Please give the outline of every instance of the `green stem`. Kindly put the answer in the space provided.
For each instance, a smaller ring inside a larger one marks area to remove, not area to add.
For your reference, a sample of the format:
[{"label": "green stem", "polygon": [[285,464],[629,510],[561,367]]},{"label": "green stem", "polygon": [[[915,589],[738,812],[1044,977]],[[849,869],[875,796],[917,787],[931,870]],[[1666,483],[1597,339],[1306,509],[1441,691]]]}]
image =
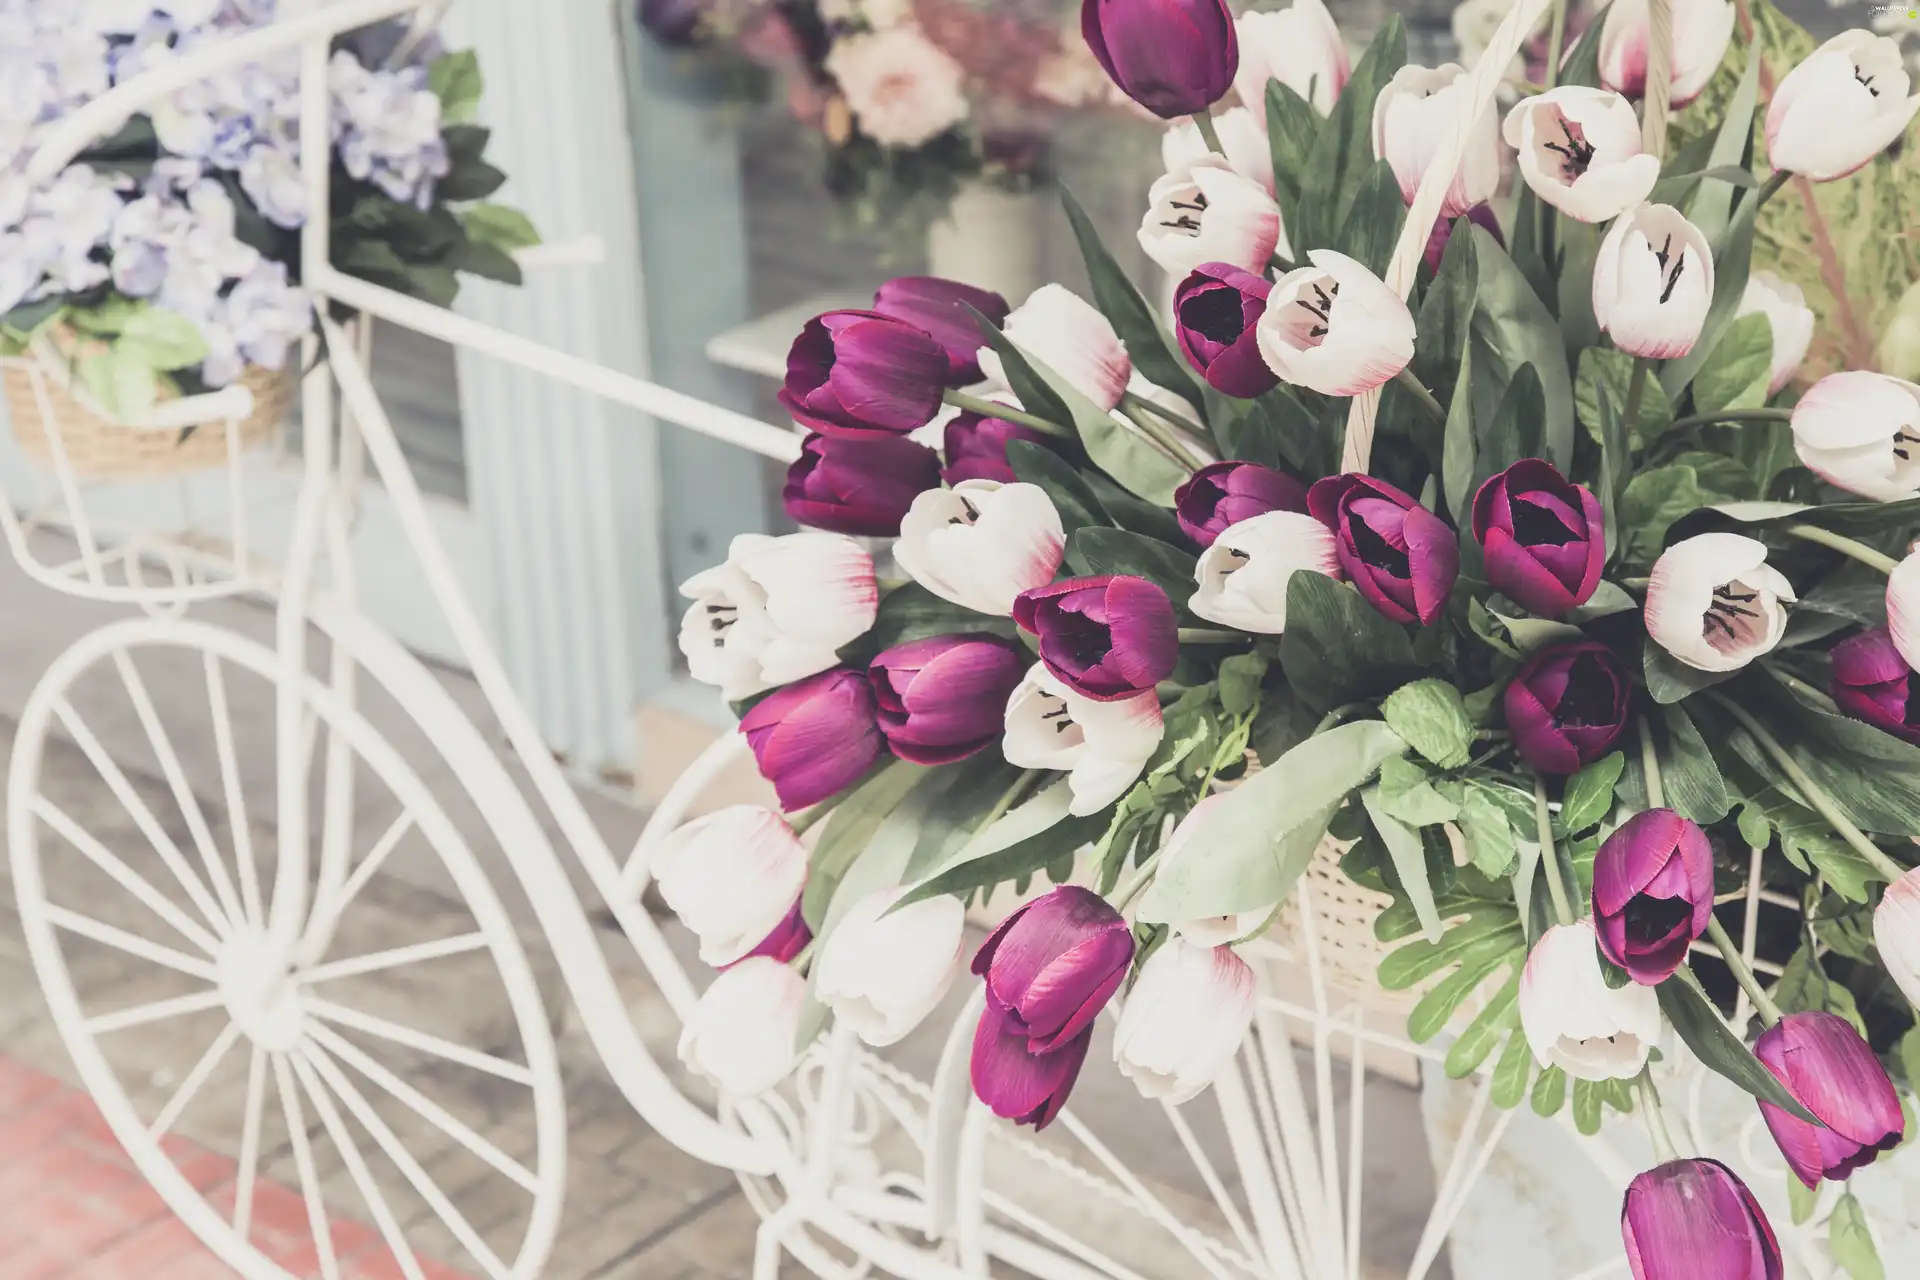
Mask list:
[{"label": "green stem", "polygon": [[1746,963],[1740,951],[1717,918],[1710,915],[1706,930],[1707,936],[1719,953],[1734,977],[1769,1028],[1782,1019],[1782,1012],[1761,986],[1756,976]]},{"label": "green stem", "polygon": [[1430,390],[1425,387],[1413,373],[1410,367],[1403,367],[1394,377],[1394,381],[1409,392],[1436,425],[1445,426],[1447,419],[1447,412]]},{"label": "green stem", "polygon": [[1123,403],[1158,417],[1175,427],[1194,436],[1205,438],[1209,434],[1205,426],[1186,417],[1182,414],[1149,398],[1138,395],[1130,391],[1123,391]]},{"label": "green stem", "polygon": [[978,831],[986,831],[1032,790],[1045,771],[1034,769],[1028,769],[1023,771],[995,802],[984,818],[974,829]]},{"label": "green stem", "polygon": [[1660,1097],[1652,1082],[1649,1066],[1644,1066],[1633,1082],[1649,1132],[1657,1160],[1663,1164],[1678,1159],[1678,1153],[1667,1125]]},{"label": "green stem", "polygon": [[1570,890],[1562,879],[1544,783],[1536,777],[1534,784],[1535,810],[1537,829],[1548,887],[1557,922],[1562,925],[1572,924],[1577,918],[1572,910]]},{"label": "green stem", "polygon": [[1127,421],[1131,422],[1154,449],[1176,465],[1190,471],[1195,470],[1195,462],[1182,446],[1171,434],[1164,425],[1123,398],[1120,409]]},{"label": "green stem", "polygon": [[1213,152],[1224,156],[1226,152],[1209,111],[1194,112],[1192,118],[1208,148]]},{"label": "green stem", "polygon": [[1631,435],[1638,420],[1639,410],[1653,362],[1647,357],[1637,357],[1630,378],[1623,419],[1626,431]]},{"label": "green stem", "polygon": [[1852,539],[1817,526],[1798,524],[1782,526],[1784,532],[1792,536],[1836,550],[1883,573],[1890,574],[1899,564],[1896,559]]},{"label": "green stem", "polygon": [[1270,265],[1279,273],[1284,274],[1296,269],[1296,264],[1276,252],[1270,256]]},{"label": "green stem", "polygon": [[1781,744],[1744,708],[1724,695],[1708,690],[1706,696],[1733,716],[1755,739],[1766,753],[1771,757],[1808,803],[1850,847],[1875,868],[1876,872],[1890,883],[1900,879],[1907,871],[1883,851],[1840,811],[1834,802]]},{"label": "green stem", "polygon": [[1316,736],[1329,730],[1360,711],[1367,709],[1369,704],[1362,702],[1354,702],[1338,706],[1328,711],[1316,725],[1310,736]]},{"label": "green stem", "polygon": [[942,397],[946,404],[966,411],[1028,427],[1065,438],[1072,438],[1074,433],[1070,430],[1039,416],[956,390],[947,390]]},{"label": "green stem", "polygon": [[1762,666],[1777,680],[1798,696],[1830,714],[1841,714],[1832,699],[1828,694],[1782,669],[1777,664],[1763,661]]},{"label": "green stem", "polygon": [[1200,628],[1179,628],[1177,634],[1180,643],[1211,644],[1235,644],[1252,642],[1254,637],[1247,633],[1220,629]]},{"label": "green stem", "polygon": [[1790,422],[1793,411],[1783,408],[1756,408],[1740,410],[1727,409],[1705,414],[1693,415],[1677,419],[1670,425],[1672,430],[1726,423],[1765,422]]},{"label": "green stem", "polygon": [[807,972],[818,939],[811,939],[787,962],[790,967],[803,974]]},{"label": "green stem", "polygon": [[1544,78],[1544,90],[1550,90],[1557,86],[1559,65],[1563,57],[1567,0],[1556,0],[1553,6]]},{"label": "green stem", "polygon": [[1776,170],[1758,189],[1756,197],[1758,204],[1757,208],[1762,207],[1779,191],[1783,188],[1793,175],[1790,171]]},{"label": "green stem", "polygon": [[1642,765],[1649,805],[1653,809],[1665,808],[1664,790],[1651,730],[1648,720],[1643,715],[1637,723]]},{"label": "green stem", "polygon": [[1165,429],[1160,422],[1202,438],[1210,438],[1206,428],[1153,401],[1130,392],[1123,392],[1121,407],[1126,416],[1143,430],[1158,444],[1190,468],[1196,465],[1191,445]]},{"label": "green stem", "polygon": [[1110,900],[1116,911],[1123,911],[1131,902],[1150,882],[1165,848],[1154,851],[1136,870],[1132,877],[1116,889],[1114,896]]}]

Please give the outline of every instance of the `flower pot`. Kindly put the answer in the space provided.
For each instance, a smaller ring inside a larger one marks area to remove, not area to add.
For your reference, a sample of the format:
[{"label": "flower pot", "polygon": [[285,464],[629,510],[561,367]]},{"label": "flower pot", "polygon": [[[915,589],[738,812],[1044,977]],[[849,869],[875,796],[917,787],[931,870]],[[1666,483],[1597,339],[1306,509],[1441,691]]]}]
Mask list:
[{"label": "flower pot", "polygon": [[1046,217],[1040,196],[1031,192],[1012,193],[978,181],[962,186],[946,214],[928,228],[929,273],[998,292],[1016,306],[1043,282],[1041,233]]}]

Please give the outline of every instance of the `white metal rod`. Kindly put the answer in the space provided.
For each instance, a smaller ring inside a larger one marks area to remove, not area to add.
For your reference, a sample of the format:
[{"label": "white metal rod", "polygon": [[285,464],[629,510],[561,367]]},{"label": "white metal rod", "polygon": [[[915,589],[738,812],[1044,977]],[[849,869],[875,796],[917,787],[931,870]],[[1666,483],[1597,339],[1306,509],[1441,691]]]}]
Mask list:
[{"label": "white metal rod", "polygon": [[211,717],[232,845],[245,917],[248,923],[258,929],[264,922],[264,905],[261,894],[258,869],[255,864],[247,805],[239,777],[236,752],[221,660],[211,651],[204,654],[204,667]]},{"label": "white metal rod", "polygon": [[1281,1204],[1274,1177],[1274,1166],[1280,1155],[1277,1151],[1270,1154],[1263,1146],[1258,1125],[1250,1105],[1238,1055],[1217,1074],[1214,1085],[1215,1095],[1262,1243],[1261,1253],[1274,1280],[1302,1280],[1298,1253]]},{"label": "white metal rod", "polygon": [[225,997],[216,989],[204,992],[138,1004],[110,1013],[89,1018],[83,1024],[88,1033],[97,1037],[117,1031],[148,1025],[160,1021],[207,1011],[222,1006]]},{"label": "white metal rod", "polygon": [[148,1129],[148,1136],[157,1143],[166,1136],[240,1037],[241,1033],[238,1023],[229,1020],[181,1082]]},{"label": "white metal rod", "polygon": [[1355,1035],[1351,1043],[1350,1072],[1346,1246],[1348,1280],[1360,1280],[1361,1221],[1364,1189],[1364,1128],[1366,1079],[1364,1041],[1357,1033],[1365,1022],[1365,1009],[1357,1004],[1353,1012]]},{"label": "white metal rod", "polygon": [[1179,1107],[1162,1099],[1162,1108],[1189,1159],[1193,1163],[1209,1193],[1214,1199],[1236,1240],[1249,1257],[1260,1257],[1263,1251],[1254,1238],[1230,1193]]},{"label": "white metal rod", "polygon": [[[1255,1016],[1262,1029],[1261,1044],[1281,1132],[1282,1156],[1290,1167],[1303,1223],[1302,1235],[1315,1264],[1316,1275],[1338,1276],[1342,1269],[1338,1266],[1339,1238],[1328,1233],[1331,1225],[1316,1207],[1325,1204],[1329,1193],[1322,1180],[1321,1169],[1314,1156],[1317,1144],[1313,1117],[1309,1116],[1291,1041],[1279,1019],[1262,1009]],[[1324,1123],[1333,1123],[1333,1117],[1320,1117]]]},{"label": "white metal rod", "polygon": [[531,1071],[523,1065],[326,1000],[309,997],[304,1006],[314,1016],[516,1083],[531,1087],[534,1082]]},{"label": "white metal rod", "polygon": [[478,951],[487,948],[489,938],[482,932],[474,932],[341,959],[301,971],[295,977],[303,984],[315,984]]},{"label": "white metal rod", "polygon": [[413,828],[414,820],[410,811],[404,809],[393,821],[368,853],[355,868],[334,899],[328,905],[328,910],[337,920],[345,912],[397,847],[401,839]]},{"label": "white metal rod", "polygon": [[423,1271],[388,1203],[372,1176],[349,1131],[329,1099],[325,1089],[303,1057],[294,1057],[291,1066],[311,1101],[325,1130],[333,1142],[396,1263],[406,1280],[426,1280]]},{"label": "white metal rod", "polygon": [[1166,1206],[1130,1169],[1111,1152],[1092,1130],[1069,1109],[1061,1111],[1059,1119],[1066,1128],[1131,1196],[1146,1215],[1169,1233],[1217,1280],[1232,1280],[1206,1242],[1183,1223]]},{"label": "white metal rod", "polygon": [[235,1197],[232,1226],[242,1241],[249,1241],[253,1199],[259,1159],[264,1108],[267,1052],[257,1044],[251,1047],[248,1080],[242,1125],[241,1145],[235,1181]]},{"label": "white metal rod", "polygon": [[318,1184],[318,1177],[308,1133],[287,1057],[277,1054],[272,1058],[276,1084],[287,1125],[301,1191],[305,1203],[310,1231],[314,1240],[322,1280],[340,1280],[339,1268],[331,1237],[331,1228]]},{"label": "white metal rod", "polygon": [[1305,939],[1309,973],[1316,1013],[1313,1036],[1317,1132],[1320,1145],[1321,1181],[1325,1202],[1327,1238],[1335,1245],[1330,1261],[1337,1267],[1336,1276],[1350,1269],[1340,1255],[1347,1234],[1343,1226],[1337,1119],[1334,1107],[1329,1016],[1325,976],[1322,968],[1316,914],[1309,879],[1301,879],[1296,894],[1299,928]]},{"label": "white metal rod", "polygon": [[52,830],[66,840],[87,860],[188,941],[210,955],[218,951],[220,943],[145,880],[129,868],[100,842],[44,796],[35,797],[33,810]]},{"label": "white metal rod", "polygon": [[51,924],[90,940],[184,974],[213,983],[219,980],[212,962],[190,956],[57,905],[47,902],[40,910]]}]

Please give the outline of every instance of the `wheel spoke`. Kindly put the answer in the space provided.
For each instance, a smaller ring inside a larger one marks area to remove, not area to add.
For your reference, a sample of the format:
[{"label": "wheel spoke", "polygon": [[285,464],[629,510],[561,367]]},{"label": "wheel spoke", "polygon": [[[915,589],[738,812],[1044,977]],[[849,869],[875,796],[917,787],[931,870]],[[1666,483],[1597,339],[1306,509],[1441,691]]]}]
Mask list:
[{"label": "wheel spoke", "polygon": [[206,888],[193,873],[184,856],[101,744],[67,702],[61,700],[54,703],[54,713],[190,899],[216,933],[224,933],[229,925]]},{"label": "wheel spoke", "polygon": [[360,1011],[317,998],[308,998],[304,1003],[306,1010],[316,1017],[347,1027],[517,1083],[531,1087],[534,1082],[531,1070],[526,1066],[452,1042],[425,1032],[421,1032]]},{"label": "wheel spoke", "polygon": [[211,955],[219,949],[218,941],[156,888],[134,871],[43,794],[33,799],[33,812],[90,862],[193,945]]},{"label": "wheel spoke", "polygon": [[319,1190],[317,1170],[297,1093],[285,1054],[274,1054],[273,1064],[278,1092],[286,1119],[300,1187],[305,1203],[310,1230],[313,1236],[322,1280],[341,1280],[338,1263],[334,1253],[329,1220]]},{"label": "wheel spoke", "polygon": [[474,932],[467,934],[342,959],[301,971],[296,977],[302,984],[312,984],[380,971],[481,950],[489,944],[485,933]]},{"label": "wheel spoke", "polygon": [[40,909],[49,922],[72,933],[173,970],[212,983],[219,981],[212,962],[185,954],[52,903],[45,903]]},{"label": "wheel spoke", "polygon": [[406,1280],[425,1280],[424,1274],[391,1209],[372,1176],[349,1131],[330,1100],[324,1087],[303,1055],[292,1059],[292,1067],[333,1143],[339,1151],[351,1177]]},{"label": "wheel spoke", "polygon": [[244,911],[248,922],[258,928],[264,921],[264,906],[253,851],[247,806],[240,782],[230,714],[221,662],[211,651],[203,655],[207,688],[221,777]]},{"label": "wheel spoke", "polygon": [[470,1152],[531,1193],[538,1194],[538,1179],[534,1173],[387,1069],[370,1056],[326,1026],[316,1023],[310,1025],[310,1033],[317,1044],[350,1066],[453,1139]]},{"label": "wheel spoke", "polygon": [[333,899],[317,907],[306,931],[307,940],[317,938],[323,931],[322,926],[338,920],[381,867],[413,825],[414,821],[411,812],[403,811],[393,821],[364,858],[355,868]]},{"label": "wheel spoke", "polygon": [[97,1037],[113,1032],[148,1025],[155,1022],[210,1010],[222,1006],[223,998],[217,989],[140,1004],[90,1018],[84,1025],[88,1033]]},{"label": "wheel spoke", "polygon": [[149,1135],[156,1143],[168,1133],[242,1034],[238,1024],[229,1021],[180,1084],[149,1128]]},{"label": "wheel spoke", "polygon": [[245,1107],[242,1124],[241,1147],[236,1175],[233,1228],[243,1242],[249,1240],[253,1197],[258,1168],[265,1097],[267,1052],[255,1044],[251,1049]]}]

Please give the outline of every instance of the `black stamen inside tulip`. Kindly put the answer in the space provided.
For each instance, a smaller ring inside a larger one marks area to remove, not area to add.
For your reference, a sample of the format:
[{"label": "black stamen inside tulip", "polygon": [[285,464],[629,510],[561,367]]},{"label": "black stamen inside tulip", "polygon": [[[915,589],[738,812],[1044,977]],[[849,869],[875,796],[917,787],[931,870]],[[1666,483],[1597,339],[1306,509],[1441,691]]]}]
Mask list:
[{"label": "black stamen inside tulip", "polygon": [[1562,546],[1577,540],[1581,532],[1573,528],[1556,512],[1532,502],[1523,499],[1512,502],[1511,507],[1515,538],[1524,546]]},{"label": "black stamen inside tulip", "polygon": [[1691,917],[1692,909],[1686,900],[1675,898],[1657,898],[1642,894],[1634,897],[1628,904],[1625,914],[1627,942],[1645,945],[1657,943],[1668,937],[1680,925]]},{"label": "black stamen inside tulip", "polygon": [[1350,533],[1362,561],[1372,567],[1383,571],[1395,579],[1411,579],[1410,557],[1406,551],[1395,547],[1363,521],[1355,519],[1348,522]]},{"label": "black stamen inside tulip", "polygon": [[1227,577],[1245,566],[1251,559],[1250,554],[1236,548],[1225,548],[1226,556],[1232,563],[1226,566],[1221,573],[1222,578]]},{"label": "black stamen inside tulip", "polygon": [[1729,639],[1736,638],[1737,632],[1732,620],[1736,617],[1755,618],[1760,617],[1759,610],[1743,607],[1758,600],[1759,592],[1753,591],[1742,594],[1734,590],[1731,583],[1715,589],[1708,611],[1703,616],[1703,634],[1717,628]]},{"label": "black stamen inside tulip", "polygon": [[1104,659],[1112,648],[1111,629],[1104,623],[1095,621],[1081,614],[1070,613],[1063,610],[1057,616],[1054,632],[1064,643],[1067,657],[1077,666],[1092,667]]},{"label": "black stamen inside tulip", "polygon": [[1561,726],[1588,726],[1611,725],[1621,718],[1617,706],[1619,691],[1611,675],[1594,654],[1584,653],[1574,660],[1569,669],[1566,687],[1554,712],[1554,721]]},{"label": "black stamen inside tulip", "polygon": [[1330,323],[1330,314],[1334,299],[1338,293],[1338,283],[1333,283],[1324,289],[1320,283],[1316,282],[1308,286],[1314,291],[1316,302],[1310,302],[1305,299],[1296,299],[1295,303],[1323,322],[1310,328],[1308,336],[1323,337],[1327,334]]},{"label": "black stamen inside tulip", "polygon": [[[1673,261],[1664,287],[1659,299],[1662,303],[1669,301],[1681,276],[1684,267],[1685,259],[1683,254],[1675,257]],[[1666,264],[1663,256],[1662,262],[1663,268]]]},{"label": "black stamen inside tulip", "polygon": [[1855,80],[1868,90],[1871,96],[1878,97],[1878,91],[1872,76],[1866,74],[1863,69],[1856,66],[1854,72]]},{"label": "black stamen inside tulip", "polygon": [[954,516],[948,521],[948,525],[960,525],[971,526],[979,519],[979,511],[966,495],[957,495],[964,511],[964,516]]},{"label": "black stamen inside tulip", "polygon": [[1171,207],[1176,210],[1188,210],[1192,213],[1181,213],[1172,220],[1162,221],[1160,225],[1173,229],[1184,231],[1196,238],[1202,229],[1198,215],[1204,213],[1208,207],[1206,197],[1202,194],[1196,193],[1191,202],[1170,201]]},{"label": "black stamen inside tulip", "polygon": [[738,609],[734,606],[719,604],[708,604],[707,615],[711,631],[717,635],[723,635],[737,620]]},{"label": "black stamen inside tulip", "polygon": [[1894,447],[1892,451],[1894,455],[1904,461],[1910,460],[1909,451],[1903,446],[1913,444],[1920,444],[1920,437],[1908,432],[1903,429],[1895,432],[1893,439]]},{"label": "black stamen inside tulip", "polygon": [[1544,144],[1545,148],[1563,156],[1563,178],[1569,182],[1582,176],[1588,169],[1595,155],[1595,148],[1586,142],[1578,125],[1562,118],[1561,123],[1565,139],[1565,144],[1548,142]]},{"label": "black stamen inside tulip", "polygon": [[1220,288],[1206,291],[1190,298],[1181,308],[1181,320],[1187,327],[1213,342],[1230,345],[1243,337],[1246,326],[1240,295],[1231,289]]},{"label": "black stamen inside tulip", "polygon": [[1057,721],[1055,725],[1056,733],[1063,733],[1075,725],[1069,714],[1069,709],[1065,700],[1043,692],[1040,696],[1043,703],[1058,703],[1056,708],[1041,713],[1041,719]]}]

